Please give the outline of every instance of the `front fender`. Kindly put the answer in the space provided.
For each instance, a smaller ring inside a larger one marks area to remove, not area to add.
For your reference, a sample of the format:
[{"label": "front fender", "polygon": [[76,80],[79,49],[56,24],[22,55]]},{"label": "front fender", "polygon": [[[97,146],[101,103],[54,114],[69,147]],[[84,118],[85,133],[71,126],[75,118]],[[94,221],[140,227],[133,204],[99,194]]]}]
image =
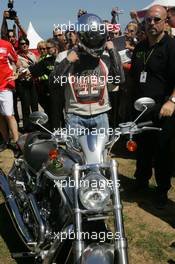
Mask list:
[{"label": "front fender", "polygon": [[81,264],[114,264],[114,246],[106,243],[100,244],[95,243],[93,244],[88,245],[88,247],[83,251],[82,257]]}]

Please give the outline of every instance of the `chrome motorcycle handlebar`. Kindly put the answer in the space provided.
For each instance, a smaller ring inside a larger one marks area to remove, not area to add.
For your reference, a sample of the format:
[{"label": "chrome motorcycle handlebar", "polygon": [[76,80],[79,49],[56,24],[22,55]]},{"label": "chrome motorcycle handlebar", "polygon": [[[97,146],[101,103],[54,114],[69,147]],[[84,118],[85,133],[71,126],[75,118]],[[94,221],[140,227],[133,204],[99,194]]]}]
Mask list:
[{"label": "chrome motorcycle handlebar", "polygon": [[160,131],[163,129],[156,127],[149,127],[145,125],[151,125],[154,123],[151,121],[146,121],[148,122],[144,122],[137,124],[136,124],[133,122],[121,123],[115,130],[115,132],[110,141],[106,143],[106,148],[109,148],[109,152],[108,152],[109,154],[114,144],[120,139],[121,135],[129,135],[132,139],[132,136],[143,132],[146,131],[152,131],[150,130],[156,131]]},{"label": "chrome motorcycle handlebar", "polygon": [[[158,127],[154,127],[146,126],[148,124],[153,124],[152,121],[150,121],[146,122],[137,124],[133,123],[125,123],[119,124],[119,128],[116,129],[120,129],[117,132],[117,136],[121,135],[130,134],[132,135],[142,133],[144,131],[153,130],[157,131],[161,131],[162,129]],[[128,126],[124,126],[125,124],[129,124]]]},{"label": "chrome motorcycle handlebar", "polygon": [[[139,123],[137,124],[133,122],[120,123],[118,127],[114,129],[116,130],[115,131],[111,137],[111,139],[105,144],[105,148],[107,148],[111,149],[111,145],[112,146],[120,139],[121,135],[130,135],[131,137],[134,135],[141,133],[145,131],[160,131],[163,129],[156,127],[151,127],[146,125],[151,125],[154,123],[151,121],[147,121],[145,122]],[[75,147],[74,142],[74,140],[72,136],[62,132],[59,130],[55,130],[53,133],[49,131],[48,131],[51,135],[52,138],[48,140],[47,139],[43,140],[40,140],[40,142],[36,142],[29,145],[30,147],[33,145],[38,144],[42,144],[47,141],[50,142],[54,140],[57,144],[66,144],[68,148],[71,148],[78,152],[82,149]]]}]

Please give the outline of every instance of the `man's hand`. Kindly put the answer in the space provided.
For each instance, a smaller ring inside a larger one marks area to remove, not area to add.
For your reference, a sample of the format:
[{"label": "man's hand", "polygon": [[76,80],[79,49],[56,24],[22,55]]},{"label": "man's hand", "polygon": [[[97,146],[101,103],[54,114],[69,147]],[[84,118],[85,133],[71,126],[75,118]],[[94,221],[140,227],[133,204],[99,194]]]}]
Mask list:
[{"label": "man's hand", "polygon": [[136,11],[134,10],[130,12],[130,16],[132,19],[136,19],[138,16]]},{"label": "man's hand", "polygon": [[172,116],[175,110],[175,104],[173,102],[169,101],[165,102],[167,103],[164,103],[160,111],[160,117],[165,117]]},{"label": "man's hand", "polygon": [[141,22],[138,16],[137,11],[134,10],[130,12],[130,16],[132,20],[133,18],[137,23],[141,23]]},{"label": "man's hand", "polygon": [[111,15],[114,17],[117,15],[118,9],[119,8],[113,8],[111,12]]},{"label": "man's hand", "polygon": [[5,10],[3,14],[4,18],[9,18],[9,11],[7,10]]},{"label": "man's hand", "polygon": [[132,45],[131,45],[130,41],[126,41],[125,48],[130,50],[131,51],[132,51],[136,48]]},{"label": "man's hand", "polygon": [[14,81],[18,78],[18,74],[13,73],[15,74],[11,76],[6,78],[6,81],[9,82]]},{"label": "man's hand", "polygon": [[23,68],[19,69],[18,74],[18,78],[21,79],[28,79],[32,78],[32,76],[28,68],[22,69]]},{"label": "man's hand", "polygon": [[105,45],[105,47],[108,49],[106,50],[114,49],[114,46],[112,41],[107,41]]},{"label": "man's hand", "polygon": [[67,59],[69,62],[73,63],[79,60],[78,54],[74,51],[72,51],[68,54]]}]

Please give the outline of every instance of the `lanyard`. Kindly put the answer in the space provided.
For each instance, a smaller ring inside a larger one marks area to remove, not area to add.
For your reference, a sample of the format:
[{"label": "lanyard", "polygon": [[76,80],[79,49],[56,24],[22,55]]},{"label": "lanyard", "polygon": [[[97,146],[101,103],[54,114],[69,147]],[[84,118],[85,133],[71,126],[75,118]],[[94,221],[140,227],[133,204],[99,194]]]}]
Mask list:
[{"label": "lanyard", "polygon": [[146,56],[145,55],[146,55],[144,51],[144,67],[144,69],[146,65],[151,56],[155,49],[154,47],[150,52],[148,56],[147,55],[147,59]]}]

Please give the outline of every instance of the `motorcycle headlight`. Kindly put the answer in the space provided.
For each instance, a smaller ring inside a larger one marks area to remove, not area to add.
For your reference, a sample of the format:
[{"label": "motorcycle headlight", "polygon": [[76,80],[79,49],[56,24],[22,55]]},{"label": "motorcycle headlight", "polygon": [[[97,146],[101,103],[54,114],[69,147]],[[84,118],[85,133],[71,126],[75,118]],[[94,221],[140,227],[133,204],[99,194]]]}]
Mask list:
[{"label": "motorcycle headlight", "polygon": [[79,197],[82,204],[86,209],[90,210],[94,209],[98,210],[102,210],[108,203],[110,198],[110,188],[108,187],[108,183],[105,177],[100,174],[96,172],[92,172],[90,173],[82,179],[80,180]]}]

